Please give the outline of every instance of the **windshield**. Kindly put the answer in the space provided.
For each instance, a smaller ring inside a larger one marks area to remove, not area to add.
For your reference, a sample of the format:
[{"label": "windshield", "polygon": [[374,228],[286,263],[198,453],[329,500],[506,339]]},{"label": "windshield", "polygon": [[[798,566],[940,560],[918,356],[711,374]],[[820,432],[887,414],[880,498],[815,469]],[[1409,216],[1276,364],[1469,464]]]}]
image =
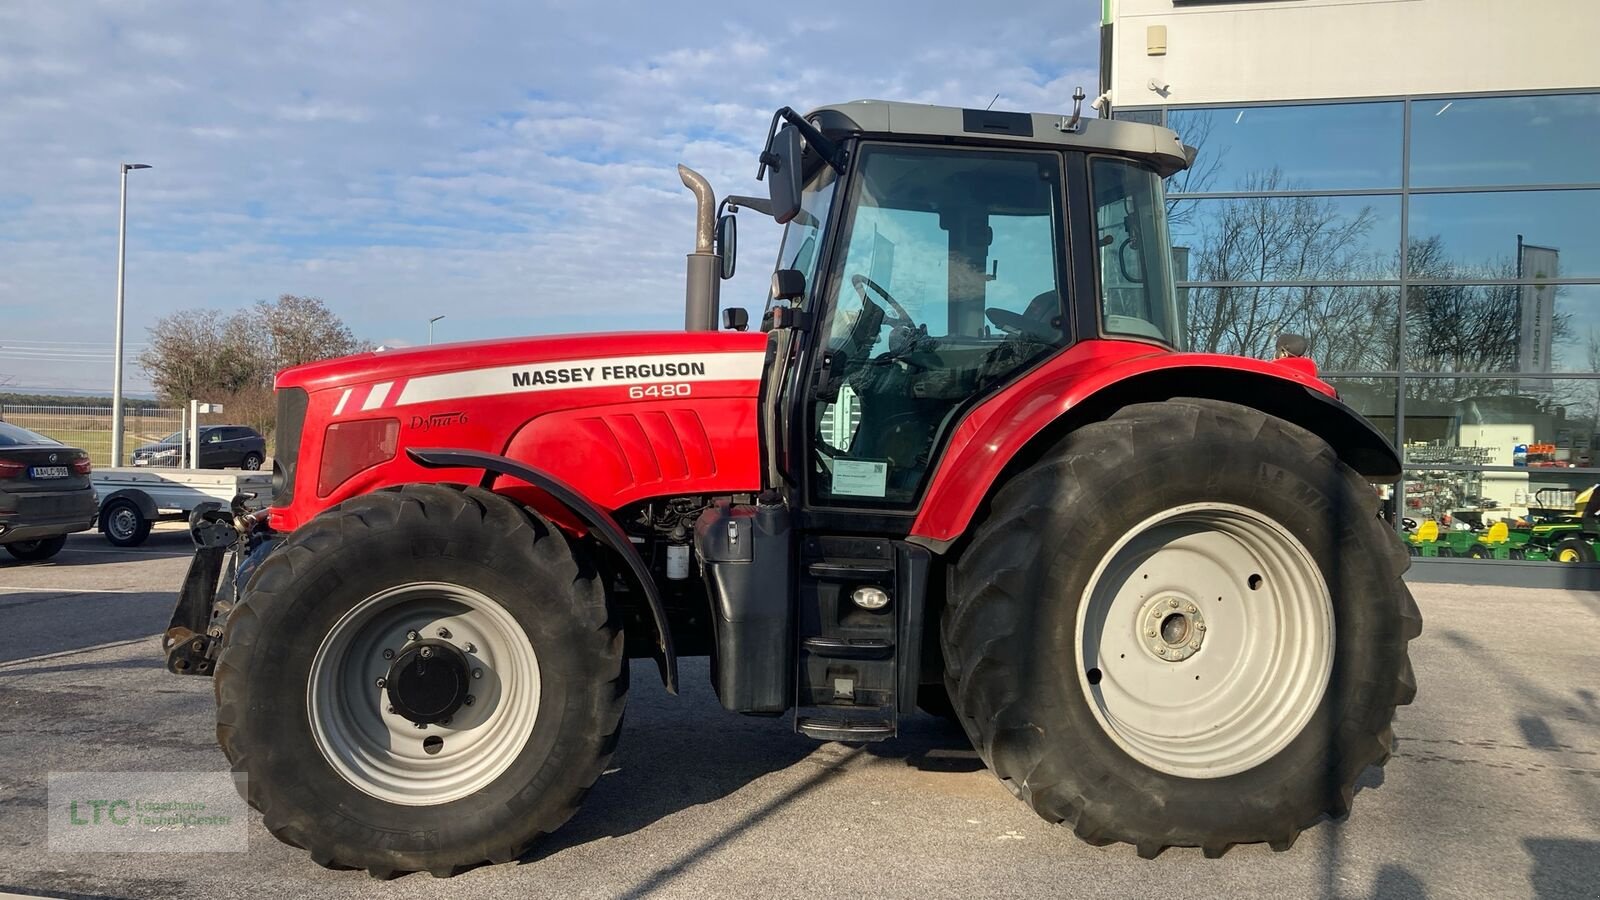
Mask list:
[{"label": "windshield", "polygon": [[29,445],[45,445],[60,446],[59,442],[29,430],[4,422],[0,422],[0,447],[24,446]]},{"label": "windshield", "polygon": [[[825,165],[804,188],[801,198],[801,209],[787,225],[778,258],[777,269],[795,269],[804,274],[808,295],[814,286],[816,267],[821,247],[822,232],[827,220],[837,182],[837,173],[832,167]],[[767,309],[769,314],[774,302],[769,298]]]},{"label": "windshield", "polygon": [[1100,158],[1093,160],[1091,176],[1095,202],[1103,329],[1104,333],[1157,340],[1181,349],[1185,343],[1184,329],[1171,282],[1169,248],[1160,177],[1153,171],[1128,161]]}]

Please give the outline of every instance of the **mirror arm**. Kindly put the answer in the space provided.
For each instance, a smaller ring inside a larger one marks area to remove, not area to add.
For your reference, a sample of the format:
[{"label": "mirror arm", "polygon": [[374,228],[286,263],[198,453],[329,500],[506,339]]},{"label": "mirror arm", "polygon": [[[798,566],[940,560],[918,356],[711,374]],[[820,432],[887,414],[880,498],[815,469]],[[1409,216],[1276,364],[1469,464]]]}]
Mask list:
[{"label": "mirror arm", "polygon": [[841,175],[845,173],[845,161],[840,147],[826,137],[802,116],[789,107],[784,107],[775,112],[769,128],[769,134],[763,151],[760,155],[756,180],[761,181],[769,167],[773,167],[781,160],[771,149],[780,121],[786,121],[793,125],[818,155]]}]

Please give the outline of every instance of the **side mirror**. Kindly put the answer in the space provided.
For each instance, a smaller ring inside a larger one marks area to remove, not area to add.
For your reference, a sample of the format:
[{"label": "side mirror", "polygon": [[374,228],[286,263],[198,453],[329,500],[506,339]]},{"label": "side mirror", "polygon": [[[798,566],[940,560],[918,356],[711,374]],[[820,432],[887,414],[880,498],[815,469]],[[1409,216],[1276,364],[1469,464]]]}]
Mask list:
[{"label": "side mirror", "polygon": [[723,214],[717,221],[715,235],[715,248],[720,257],[720,277],[724,280],[732,278],[736,270],[737,242],[737,217],[732,214]]},{"label": "side mirror", "polygon": [[749,318],[746,308],[730,307],[722,310],[723,325],[724,329],[742,332],[748,330]]},{"label": "side mirror", "polygon": [[804,296],[806,289],[806,280],[804,274],[796,269],[779,269],[773,272],[770,298],[775,301],[794,301]]},{"label": "side mirror", "polygon": [[773,217],[778,224],[786,224],[799,212],[801,204],[801,169],[803,150],[801,134],[793,125],[786,125],[774,135],[769,152],[762,157],[769,167],[766,173]]}]

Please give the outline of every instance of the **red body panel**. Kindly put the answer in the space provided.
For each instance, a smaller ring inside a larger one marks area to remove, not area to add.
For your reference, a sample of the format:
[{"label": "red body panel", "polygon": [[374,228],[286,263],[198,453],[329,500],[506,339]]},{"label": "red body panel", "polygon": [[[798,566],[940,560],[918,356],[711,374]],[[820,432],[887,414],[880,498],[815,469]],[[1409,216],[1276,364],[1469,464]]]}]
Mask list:
[{"label": "red body panel", "polygon": [[1218,354],[1178,353],[1137,341],[1089,340],[1076,344],[970,411],[957,426],[942,455],[911,531],[915,535],[945,542],[960,536],[1004,467],[1023,446],[1058,417],[1103,388],[1130,377],[1157,370],[1190,367],[1252,372],[1297,383],[1332,397],[1335,390],[1315,377],[1308,360],[1291,359],[1275,362]]},{"label": "red body panel", "polygon": [[[477,482],[479,471],[424,469],[405,456],[406,447],[481,450],[524,461],[563,481],[607,511],[650,497],[760,490],[757,399],[766,335],[722,332],[668,332],[531,338],[374,353],[300,366],[279,374],[278,387],[303,387],[309,395],[293,501],[272,509],[273,527],[289,531],[343,499],[388,486],[414,482]],[[1303,360],[1268,362],[1225,355],[1177,353],[1136,341],[1088,340],[1069,348],[970,411],[957,426],[939,462],[910,533],[940,541],[958,538],[1007,463],[1026,443],[1062,414],[1110,384],[1143,373],[1181,367],[1222,368],[1288,380],[1329,395],[1335,394]],[[392,418],[400,423],[393,458],[356,473],[321,496],[315,476],[323,470],[324,437],[330,424]],[[504,478],[495,488],[529,503],[577,532],[584,526],[536,487]],[[628,366],[689,366],[687,376],[632,370]]]},{"label": "red body panel", "polygon": [[[288,531],[344,499],[382,487],[412,482],[477,482],[480,471],[423,469],[405,457],[408,446],[483,450],[524,461],[562,480],[606,510],[653,495],[757,490],[759,483],[756,401],[766,340],[763,334],[670,332],[543,337],[380,352],[305,365],[279,373],[277,387],[303,387],[310,394],[292,502],[272,508],[273,527]],[[323,470],[323,440],[329,424],[389,418],[400,421],[393,459],[361,471],[320,497],[316,475]]]}]

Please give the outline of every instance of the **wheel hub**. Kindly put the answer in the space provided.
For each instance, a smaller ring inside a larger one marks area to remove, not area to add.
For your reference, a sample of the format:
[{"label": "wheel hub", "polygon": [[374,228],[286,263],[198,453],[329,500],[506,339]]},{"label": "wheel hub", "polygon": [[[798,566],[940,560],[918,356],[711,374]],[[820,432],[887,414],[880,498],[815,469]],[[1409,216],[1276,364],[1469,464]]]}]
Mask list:
[{"label": "wheel hub", "polygon": [[1159,592],[1143,604],[1134,623],[1141,636],[1141,644],[1147,652],[1158,660],[1174,663],[1189,659],[1203,648],[1208,626],[1199,606],[1191,600],[1165,592]]},{"label": "wheel hub", "polygon": [[463,652],[447,641],[432,639],[413,642],[396,656],[385,678],[385,687],[389,704],[399,716],[419,725],[441,724],[447,721],[468,701],[471,664]]}]

